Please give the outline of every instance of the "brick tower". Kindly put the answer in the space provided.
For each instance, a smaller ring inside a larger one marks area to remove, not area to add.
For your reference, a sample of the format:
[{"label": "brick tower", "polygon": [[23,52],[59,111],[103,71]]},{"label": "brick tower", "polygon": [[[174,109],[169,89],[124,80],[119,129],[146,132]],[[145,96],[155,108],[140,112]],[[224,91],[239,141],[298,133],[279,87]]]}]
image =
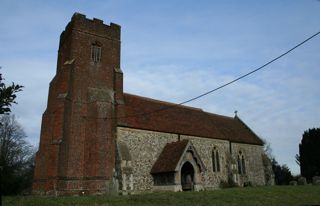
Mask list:
[{"label": "brick tower", "polygon": [[34,193],[59,194],[98,193],[107,193],[115,189],[113,178],[115,165],[115,147],[116,105],[123,99],[122,73],[120,69],[120,26],[115,24],[105,25],[102,20],[96,19],[91,20],[76,12],[60,37],[56,75],[50,84],[47,108],[43,115],[39,149],[36,156],[36,161],[33,188]]}]

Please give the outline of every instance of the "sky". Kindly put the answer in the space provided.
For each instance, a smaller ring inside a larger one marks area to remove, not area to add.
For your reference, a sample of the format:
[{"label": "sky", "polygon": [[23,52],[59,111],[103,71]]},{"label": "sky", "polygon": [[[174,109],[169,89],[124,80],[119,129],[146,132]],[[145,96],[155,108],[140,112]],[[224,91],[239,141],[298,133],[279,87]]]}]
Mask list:
[{"label": "sky", "polygon": [[[121,25],[121,68],[124,73],[124,88],[125,92],[176,103],[182,102],[215,88],[259,67],[288,50],[312,35],[320,31],[320,0],[315,0],[223,1],[193,1],[189,0],[153,1],[83,0],[57,1],[33,0],[26,1],[10,0],[0,0],[0,61],[1,71],[7,84],[14,82],[24,86],[23,91],[19,93],[17,98],[18,104],[13,106],[13,113],[26,132],[28,140],[36,147],[39,143],[42,114],[46,108],[49,82],[55,76],[59,37],[75,11],[84,14],[90,19],[95,18],[103,20],[105,24],[115,23]],[[260,137],[270,143],[273,155],[280,164],[286,164],[295,175],[299,173],[299,166],[294,162],[303,132],[309,128],[320,127],[320,89],[319,85],[320,73],[320,34],[294,51],[250,76],[200,99],[186,105],[201,108],[205,111],[233,117],[236,109],[240,118]]]}]

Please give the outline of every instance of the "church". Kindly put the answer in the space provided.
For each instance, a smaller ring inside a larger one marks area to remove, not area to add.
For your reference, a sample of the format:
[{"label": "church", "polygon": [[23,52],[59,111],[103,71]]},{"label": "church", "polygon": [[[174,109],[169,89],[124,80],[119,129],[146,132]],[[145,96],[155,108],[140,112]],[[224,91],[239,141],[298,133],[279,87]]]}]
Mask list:
[{"label": "church", "polygon": [[75,13],[60,37],[56,74],[50,83],[47,107],[43,114],[39,147],[36,157],[33,190],[35,194],[61,195],[94,194],[108,194],[112,193],[129,194],[153,191],[197,191],[217,189],[227,184],[242,186],[249,185],[264,185],[268,183],[263,155],[263,142],[237,115],[230,117],[206,112],[198,108],[179,105],[123,92],[123,73],[120,66],[121,30],[119,25],[112,23],[108,26],[100,19],[89,19],[83,14]]}]

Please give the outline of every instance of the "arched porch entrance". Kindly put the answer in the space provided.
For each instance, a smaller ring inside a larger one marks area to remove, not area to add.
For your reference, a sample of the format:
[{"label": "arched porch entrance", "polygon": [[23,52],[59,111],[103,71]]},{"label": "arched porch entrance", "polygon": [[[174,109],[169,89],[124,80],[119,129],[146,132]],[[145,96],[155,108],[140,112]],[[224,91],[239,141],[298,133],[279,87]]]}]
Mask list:
[{"label": "arched porch entrance", "polygon": [[185,191],[189,191],[194,189],[194,169],[192,164],[188,161],[186,161],[181,168],[181,182],[182,190]]},{"label": "arched porch entrance", "polygon": [[190,140],[182,140],[177,142],[167,143],[157,160],[153,166],[150,173],[151,173],[154,179],[154,190],[158,190],[163,191],[167,190],[176,191],[198,191],[203,190],[202,173],[205,169],[204,165],[195,149],[192,144]]}]

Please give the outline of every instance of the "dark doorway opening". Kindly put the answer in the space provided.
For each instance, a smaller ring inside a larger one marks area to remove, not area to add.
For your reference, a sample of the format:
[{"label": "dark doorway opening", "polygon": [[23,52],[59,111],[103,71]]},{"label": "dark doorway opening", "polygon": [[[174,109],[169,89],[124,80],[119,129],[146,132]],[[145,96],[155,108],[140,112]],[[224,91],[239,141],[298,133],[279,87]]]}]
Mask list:
[{"label": "dark doorway opening", "polygon": [[181,169],[181,180],[182,190],[185,191],[189,191],[193,190],[194,182],[194,169],[191,163],[189,162],[185,162]]}]

